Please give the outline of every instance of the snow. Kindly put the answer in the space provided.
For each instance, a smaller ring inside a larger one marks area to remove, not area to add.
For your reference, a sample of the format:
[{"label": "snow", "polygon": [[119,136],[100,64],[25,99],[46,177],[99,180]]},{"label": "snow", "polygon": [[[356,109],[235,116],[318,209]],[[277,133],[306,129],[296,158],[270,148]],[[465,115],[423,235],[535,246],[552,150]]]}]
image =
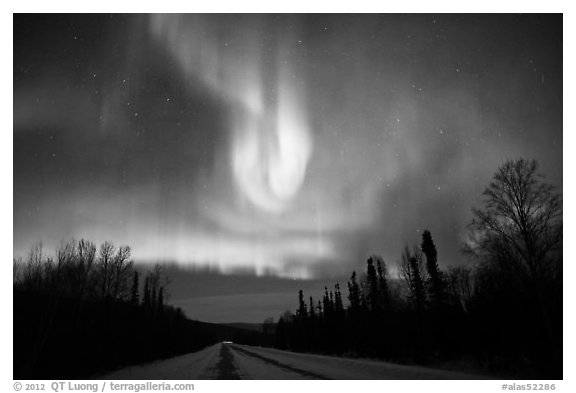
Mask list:
[{"label": "snow", "polygon": [[[362,379],[373,380],[396,379],[476,379],[482,378],[478,376],[416,366],[407,366],[372,360],[342,358],[319,355],[296,353],[268,348],[252,347],[235,344],[231,346],[235,356],[238,351],[233,350],[238,348],[274,361],[286,366],[323,377],[327,379]],[[260,379],[276,379],[264,376]],[[297,379],[305,379],[304,376]]]},{"label": "snow", "polygon": [[139,366],[134,366],[126,368],[104,375],[99,379],[114,380],[155,380],[188,379],[194,380],[203,379],[211,379],[210,371],[210,367],[218,361],[220,343],[197,352],[187,354],[165,360],[158,361]]},{"label": "snow", "polygon": [[218,343],[201,351],[143,365],[126,368],[103,376],[101,379],[113,380],[132,379],[165,379],[220,379],[232,377],[243,379],[271,380],[310,379],[354,379],[377,380],[394,379],[398,380],[425,379],[482,379],[480,376],[414,366],[408,366],[372,360],[342,358],[320,355],[296,353],[269,348],[255,347],[229,343]]}]

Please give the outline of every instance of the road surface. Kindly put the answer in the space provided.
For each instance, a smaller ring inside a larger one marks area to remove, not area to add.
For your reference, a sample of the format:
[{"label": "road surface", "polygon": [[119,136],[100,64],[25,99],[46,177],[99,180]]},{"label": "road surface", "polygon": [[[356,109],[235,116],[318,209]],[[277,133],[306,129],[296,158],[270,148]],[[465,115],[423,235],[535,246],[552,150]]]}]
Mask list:
[{"label": "road surface", "polygon": [[201,351],[143,365],[130,367],[105,375],[100,379],[118,380],[189,379],[193,380],[214,379],[247,379],[270,380],[315,379],[365,379],[369,380],[404,379],[479,379],[479,376],[415,366],[407,366],[371,360],[341,358],[328,356],[296,353],[274,349],[227,343],[219,343]]}]

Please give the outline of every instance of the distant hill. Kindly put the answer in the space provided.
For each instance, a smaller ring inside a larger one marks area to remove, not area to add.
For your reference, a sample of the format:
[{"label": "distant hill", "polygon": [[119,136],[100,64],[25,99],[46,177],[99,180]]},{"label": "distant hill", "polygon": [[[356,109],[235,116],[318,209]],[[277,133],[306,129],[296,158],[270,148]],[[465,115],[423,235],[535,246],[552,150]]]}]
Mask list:
[{"label": "distant hill", "polygon": [[273,335],[265,335],[263,329],[263,324],[251,323],[228,323],[220,324],[197,321],[191,321],[197,326],[209,333],[216,338],[217,341],[232,341],[236,343],[241,343],[249,345],[264,346],[272,346],[274,338]]},{"label": "distant hill", "polygon": [[233,323],[223,323],[219,325],[227,326],[233,328],[235,328],[262,333],[264,332],[264,328],[262,323],[250,323],[237,322]]}]

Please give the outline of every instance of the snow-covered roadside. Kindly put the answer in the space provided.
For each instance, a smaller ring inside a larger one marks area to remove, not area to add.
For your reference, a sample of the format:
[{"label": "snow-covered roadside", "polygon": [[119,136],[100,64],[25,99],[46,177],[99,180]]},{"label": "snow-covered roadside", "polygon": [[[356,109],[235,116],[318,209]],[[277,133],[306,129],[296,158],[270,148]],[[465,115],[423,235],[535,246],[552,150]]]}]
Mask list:
[{"label": "snow-covered roadside", "polygon": [[197,352],[187,354],[138,366],[129,367],[104,375],[99,379],[114,380],[165,380],[176,379],[180,380],[189,379],[193,380],[204,379],[210,379],[213,377],[211,374],[218,359],[221,344],[219,343]]},{"label": "snow-covered roadside", "polygon": [[409,366],[371,360],[342,358],[320,355],[296,353],[268,348],[246,346],[232,343],[231,348],[239,348],[259,356],[270,359],[281,364],[325,377],[329,379],[356,379],[379,380],[394,379],[401,380],[424,379],[482,379],[481,376],[460,373],[417,366]]}]

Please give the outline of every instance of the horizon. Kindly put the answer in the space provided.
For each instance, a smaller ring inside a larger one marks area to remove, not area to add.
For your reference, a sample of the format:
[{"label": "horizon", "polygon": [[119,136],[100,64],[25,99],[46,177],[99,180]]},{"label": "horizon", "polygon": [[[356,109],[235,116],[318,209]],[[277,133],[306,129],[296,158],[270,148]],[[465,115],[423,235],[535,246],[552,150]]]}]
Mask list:
[{"label": "horizon", "polygon": [[562,131],[561,15],[543,15],[108,15],[14,15],[14,198],[13,255],[23,255],[39,240],[51,252],[65,239],[89,239],[98,245],[106,240],[131,247],[134,261],[172,261],[183,267],[207,266],[227,274],[239,271],[301,279],[345,277],[363,265],[369,255],[379,255],[393,267],[406,245],[419,244],[424,230],[430,230],[438,247],[440,268],[467,264],[461,250],[472,215],[471,208],[482,204],[482,192],[502,162],[520,157],[538,160],[541,174],[563,194]]}]

